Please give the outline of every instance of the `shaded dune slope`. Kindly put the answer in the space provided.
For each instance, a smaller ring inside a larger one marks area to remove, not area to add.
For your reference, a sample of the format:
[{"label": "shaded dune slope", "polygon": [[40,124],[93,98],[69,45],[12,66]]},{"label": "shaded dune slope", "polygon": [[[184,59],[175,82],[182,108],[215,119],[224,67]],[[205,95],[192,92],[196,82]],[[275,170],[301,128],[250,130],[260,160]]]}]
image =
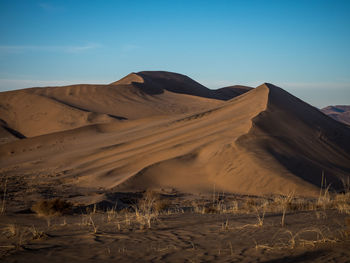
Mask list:
[{"label": "shaded dune slope", "polygon": [[269,166],[271,157],[291,173],[314,185],[320,185],[320,175],[324,173],[328,183],[332,184],[333,188],[342,189],[342,184],[340,178],[345,178],[350,175],[350,129],[347,127],[322,114],[318,109],[311,106],[278,87],[271,84],[263,84],[269,89],[268,104],[266,109],[253,119],[252,129],[248,133],[239,139],[239,144],[249,151],[256,153],[262,166]]},{"label": "shaded dune slope", "polygon": [[235,97],[243,94],[247,92],[253,88],[245,86],[239,85],[233,85],[235,86],[230,86],[222,88],[215,90],[215,94],[216,98],[224,100],[229,100]]},{"label": "shaded dune slope", "polygon": [[139,88],[144,92],[148,94],[160,94],[165,91],[202,97],[223,100],[228,100],[240,95],[252,89],[251,87],[243,86],[239,85],[227,87],[222,88],[217,90],[213,90],[209,89],[197,82],[187,76],[181,74],[163,71],[144,71],[137,73],[132,73],[120,80],[116,82],[111,83],[111,85],[119,85],[123,84],[129,85],[131,84]]},{"label": "shaded dune slope", "polygon": [[[340,176],[350,176],[350,133],[348,127],[331,119],[316,109],[279,88],[269,84],[265,84],[225,102],[209,104],[205,110],[173,115],[163,118],[152,116],[142,119],[91,125],[71,130],[16,141],[0,146],[1,164],[3,171],[12,172],[32,171],[39,173],[50,173],[60,177],[63,184],[75,185],[87,189],[106,189],[110,191],[132,191],[153,188],[175,189],[188,192],[212,192],[214,187],[219,191],[261,195],[270,193],[285,194],[293,191],[302,195],[314,195],[318,193],[323,170],[329,183],[335,188],[340,189]],[[144,79],[130,75],[113,85],[134,85],[135,81],[141,84]],[[191,95],[178,94],[185,97]]]},{"label": "shaded dune slope", "polygon": [[3,144],[11,142],[16,140],[19,139],[19,138],[16,133],[11,129],[10,129],[6,126],[5,125],[1,125],[0,128],[0,144]]}]

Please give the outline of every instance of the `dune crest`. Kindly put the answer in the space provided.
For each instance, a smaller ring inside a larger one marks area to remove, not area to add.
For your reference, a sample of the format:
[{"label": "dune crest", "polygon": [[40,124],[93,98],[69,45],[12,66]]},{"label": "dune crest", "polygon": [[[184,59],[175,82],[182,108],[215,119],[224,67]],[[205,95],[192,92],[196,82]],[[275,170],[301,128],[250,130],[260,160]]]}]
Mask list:
[{"label": "dune crest", "polygon": [[144,83],[144,79],[142,77],[135,73],[131,73],[119,80],[110,84],[111,85],[129,85],[135,83]]}]

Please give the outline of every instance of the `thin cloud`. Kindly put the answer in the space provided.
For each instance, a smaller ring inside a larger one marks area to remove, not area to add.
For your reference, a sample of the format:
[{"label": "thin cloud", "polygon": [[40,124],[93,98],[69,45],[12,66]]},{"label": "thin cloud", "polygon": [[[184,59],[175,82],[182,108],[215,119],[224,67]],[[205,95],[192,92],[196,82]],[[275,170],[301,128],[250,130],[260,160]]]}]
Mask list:
[{"label": "thin cloud", "polygon": [[96,49],[101,47],[101,45],[100,44],[90,43],[91,44],[72,46],[73,45],[61,46],[51,46],[29,45],[1,45],[0,48],[0,53],[16,53],[35,52],[50,52],[71,53],[80,53],[91,50]]},{"label": "thin cloud", "polygon": [[45,11],[58,11],[63,10],[63,8],[52,4],[53,3],[42,2],[37,4],[39,5],[38,6]]}]

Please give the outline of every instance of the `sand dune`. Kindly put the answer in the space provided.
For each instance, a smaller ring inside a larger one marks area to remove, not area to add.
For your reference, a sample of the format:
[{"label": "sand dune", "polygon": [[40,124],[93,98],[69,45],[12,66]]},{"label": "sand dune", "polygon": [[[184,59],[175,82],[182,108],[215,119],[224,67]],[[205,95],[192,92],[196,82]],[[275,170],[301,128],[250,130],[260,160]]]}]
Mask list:
[{"label": "sand dune", "polygon": [[[117,82],[103,86],[85,85],[25,90],[20,92],[31,98],[38,97],[55,110],[47,118],[52,121],[57,132],[40,129],[47,135],[33,136],[34,126],[26,129],[22,126],[28,117],[11,118],[22,121],[10,123],[20,131],[24,130],[34,137],[3,144],[0,149],[2,172],[9,174],[27,173],[52,177],[61,184],[80,194],[103,190],[108,192],[145,190],[149,188],[160,189],[173,189],[184,192],[209,193],[215,189],[219,191],[259,195],[266,194],[285,194],[293,191],[301,195],[316,195],[319,190],[322,171],[333,188],[340,189],[340,177],[350,176],[350,131],[348,127],[331,119],[316,109],[281,89],[270,84],[264,84],[254,89],[239,87],[244,94],[229,100],[223,94],[236,87],[230,87],[221,92],[221,99],[214,99],[218,94],[180,74],[161,72],[142,72],[131,74]],[[60,105],[65,105],[65,112],[71,120],[75,118],[76,128],[63,125],[60,121]],[[87,121],[86,114],[103,114],[104,120]],[[15,100],[22,96],[13,96]],[[8,115],[14,111],[8,110]]]},{"label": "sand dune", "polygon": [[0,93],[0,99],[1,103],[0,112],[1,119],[12,129],[22,134],[27,137],[35,136],[63,130],[66,130],[98,122],[110,122],[115,120],[105,114],[100,114],[93,112],[86,111],[70,106],[59,101],[55,100],[33,93],[33,90],[27,90],[15,91]]},{"label": "sand dune", "polygon": [[320,110],[324,113],[336,120],[344,123],[350,125],[350,106],[344,105],[338,105],[334,106],[329,106],[322,109]]},{"label": "sand dune", "polygon": [[9,127],[28,137],[36,136],[75,128],[97,123],[116,122],[138,119],[153,116],[165,116],[200,111],[221,104],[223,99],[227,99],[239,95],[241,91],[220,97],[218,101],[215,97],[215,92],[180,74],[166,72],[144,73],[133,73],[118,81],[109,85],[74,85],[62,87],[56,87],[36,88],[0,93],[0,115]]}]

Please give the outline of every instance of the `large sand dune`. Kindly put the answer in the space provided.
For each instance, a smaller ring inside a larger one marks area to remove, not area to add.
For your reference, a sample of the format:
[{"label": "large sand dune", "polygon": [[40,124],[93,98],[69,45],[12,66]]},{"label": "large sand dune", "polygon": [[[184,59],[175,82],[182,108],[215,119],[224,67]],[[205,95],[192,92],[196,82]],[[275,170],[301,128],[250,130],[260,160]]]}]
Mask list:
[{"label": "large sand dune", "polygon": [[[0,117],[8,126],[26,136],[31,137],[75,128],[97,123],[116,122],[138,119],[153,116],[166,116],[203,110],[221,104],[219,100],[205,98],[214,96],[215,91],[210,90],[187,77],[177,74],[160,72],[160,77],[144,77],[143,73],[132,73],[118,82],[107,85],[74,85],[62,87],[56,87],[36,88],[0,93]],[[232,93],[225,96],[220,96],[220,99],[227,99],[238,95],[243,92],[238,88],[236,93]],[[199,86],[198,90],[193,90],[199,94],[193,97],[190,88]],[[169,74],[163,82],[162,74]],[[178,80],[179,76],[186,79],[182,82]],[[171,87],[169,91],[163,87]]]},{"label": "large sand dune", "polygon": [[0,145],[1,171],[7,174],[30,174],[39,183],[49,184],[51,177],[64,186],[80,194],[99,191],[133,191],[151,188],[160,189],[174,189],[185,192],[207,193],[213,190],[256,195],[269,194],[285,194],[291,192],[302,195],[316,195],[319,190],[322,172],[335,189],[341,189],[341,179],[350,176],[350,131],[348,127],[326,116],[318,110],[281,89],[270,84],[264,84],[254,89],[238,86],[229,87],[216,91],[212,91],[183,75],[166,72],[142,72],[131,74],[111,85],[79,85],[63,87],[40,88],[1,93],[1,119],[11,128],[30,138],[19,139]]}]

